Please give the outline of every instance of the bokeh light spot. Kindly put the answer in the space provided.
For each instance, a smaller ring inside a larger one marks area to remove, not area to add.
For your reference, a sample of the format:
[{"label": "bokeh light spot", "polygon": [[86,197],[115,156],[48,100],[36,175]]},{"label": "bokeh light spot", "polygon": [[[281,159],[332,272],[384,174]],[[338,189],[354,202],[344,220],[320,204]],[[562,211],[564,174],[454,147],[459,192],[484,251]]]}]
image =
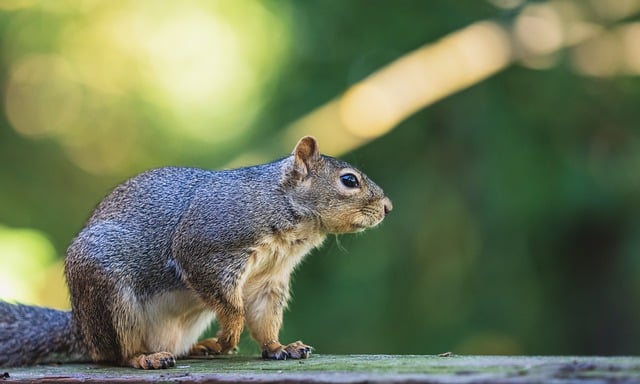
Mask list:
[{"label": "bokeh light spot", "polygon": [[[541,55],[549,55],[558,50],[564,44],[564,34],[562,21],[556,9],[548,4],[533,4],[527,6],[518,16],[515,22],[514,29],[514,34],[523,52],[522,57],[525,64],[530,63],[527,59],[531,57],[535,58]],[[532,66],[543,67],[547,67],[553,65],[556,61],[542,60],[531,61]]]},{"label": "bokeh light spot", "polygon": [[74,122],[81,110],[83,97],[82,89],[74,80],[73,73],[69,64],[64,58],[56,55],[32,55],[18,61],[11,67],[5,99],[5,107],[9,120],[16,131],[27,136],[47,136],[56,134],[63,131]]},{"label": "bokeh light spot", "polygon": [[609,76],[613,75],[618,71],[620,58],[620,51],[619,42],[616,37],[610,32],[606,32],[584,43],[577,46],[572,52],[572,57],[573,63],[580,72],[586,75],[593,76]]},{"label": "bokeh light spot", "polygon": [[640,74],[640,22],[634,22],[624,27],[621,32],[623,48],[627,71],[631,74]]},{"label": "bokeh light spot", "polygon": [[0,271],[0,299],[31,304],[45,305],[58,308],[68,308],[68,303],[65,284],[62,271],[62,261],[56,261],[56,252],[50,241],[39,231],[32,229],[22,229],[10,228],[0,225],[0,262],[3,267]]},{"label": "bokeh light spot", "polygon": [[248,134],[255,126],[255,120],[266,104],[272,88],[268,86],[280,69],[289,45],[287,4],[267,5],[257,1],[227,2],[196,1],[184,3],[146,1],[96,2],[61,1],[24,3],[19,14],[6,24],[4,52],[13,59],[7,63],[9,74],[6,84],[4,106],[12,127],[23,136],[46,137],[59,141],[69,154],[69,158],[81,168],[92,173],[113,173],[134,166],[148,166],[145,161],[153,149],[146,145],[151,137],[159,137],[154,143],[166,143],[176,139],[176,145],[230,143]]}]

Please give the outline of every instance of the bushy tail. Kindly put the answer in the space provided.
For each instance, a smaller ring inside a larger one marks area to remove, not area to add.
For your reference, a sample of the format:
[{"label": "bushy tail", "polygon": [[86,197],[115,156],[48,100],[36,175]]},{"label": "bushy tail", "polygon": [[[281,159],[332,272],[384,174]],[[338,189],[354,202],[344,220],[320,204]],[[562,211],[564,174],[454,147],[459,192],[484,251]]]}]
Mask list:
[{"label": "bushy tail", "polygon": [[73,333],[71,323],[71,312],[18,304],[11,304],[0,301],[0,366],[17,366],[53,362],[87,361],[88,359],[82,349],[81,345]]}]

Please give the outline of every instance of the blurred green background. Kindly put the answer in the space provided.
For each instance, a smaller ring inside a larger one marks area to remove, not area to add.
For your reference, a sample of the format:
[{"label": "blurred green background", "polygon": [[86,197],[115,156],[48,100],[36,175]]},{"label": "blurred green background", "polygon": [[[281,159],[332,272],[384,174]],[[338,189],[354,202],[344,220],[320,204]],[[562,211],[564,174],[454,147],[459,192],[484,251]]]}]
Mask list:
[{"label": "blurred green background", "polygon": [[[526,58],[484,81],[427,107],[387,133],[340,156],[358,166],[383,187],[394,203],[394,211],[380,227],[355,236],[330,237],[322,248],[313,252],[294,276],[292,300],[281,338],[285,342],[301,339],[315,347],[318,353],[434,354],[444,352],[487,354],[637,354],[640,337],[640,16],[638,0],[609,0],[534,2],[521,0],[343,1],[71,1],[3,0],[0,4],[0,92],[0,297],[66,309],[68,300],[61,267],[65,249],[95,205],[119,182],[148,168],[171,165],[223,168],[240,156],[264,149],[272,160],[287,154],[270,145],[288,126],[393,60],[480,20],[489,20],[506,25],[535,25],[537,19],[522,19],[527,7],[552,5],[576,20],[586,20],[603,35],[576,46]],[[555,25],[539,24],[535,36],[568,36],[569,25],[557,20]],[[342,139],[339,134],[319,146],[329,150]],[[245,340],[241,347],[248,353],[258,350]]]}]

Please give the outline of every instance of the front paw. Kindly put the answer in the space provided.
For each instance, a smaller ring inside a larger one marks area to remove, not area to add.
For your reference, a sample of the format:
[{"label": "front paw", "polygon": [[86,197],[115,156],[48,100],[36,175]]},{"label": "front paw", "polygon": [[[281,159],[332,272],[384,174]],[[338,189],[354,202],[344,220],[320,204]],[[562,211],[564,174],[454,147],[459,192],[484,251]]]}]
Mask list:
[{"label": "front paw", "polygon": [[146,354],[141,354],[129,359],[128,364],[134,368],[145,369],[145,370],[152,369],[164,369],[176,366],[176,361],[175,357],[172,353],[168,352],[156,352],[158,353]]},{"label": "front paw", "polygon": [[283,360],[290,359],[305,359],[309,357],[313,349],[312,347],[304,344],[300,341],[297,341],[288,345],[284,346],[276,342],[266,345],[262,353],[262,358],[267,359]]},{"label": "front paw", "polygon": [[200,341],[193,345],[188,355],[193,357],[204,356],[208,356],[215,355],[237,353],[237,347],[229,348],[231,347],[226,347],[222,344],[220,342],[218,338],[209,338]]},{"label": "front paw", "polygon": [[222,353],[223,348],[219,343],[217,338],[208,338],[201,341],[193,345],[189,353],[189,356],[203,356],[218,355]]}]

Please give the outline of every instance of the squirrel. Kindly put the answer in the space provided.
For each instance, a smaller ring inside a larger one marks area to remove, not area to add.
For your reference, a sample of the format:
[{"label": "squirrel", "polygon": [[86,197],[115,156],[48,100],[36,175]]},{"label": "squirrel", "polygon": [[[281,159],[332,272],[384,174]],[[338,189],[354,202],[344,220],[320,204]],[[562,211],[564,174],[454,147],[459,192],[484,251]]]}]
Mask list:
[{"label": "squirrel", "polygon": [[[320,154],[316,139],[308,135],[300,139],[291,155],[270,163],[231,170],[213,171],[194,168],[165,167],[146,171],[117,186],[96,208],[66,251],[65,276],[70,290],[71,312],[0,301],[0,366],[16,366],[52,362],[102,362],[144,369],[157,369],[175,366],[177,358],[196,355],[225,354],[234,351],[246,323],[252,337],[259,345],[264,359],[305,359],[313,349],[300,341],[284,345],[277,340],[284,310],[289,299],[290,275],[306,254],[321,244],[327,235],[358,232],[377,225],[392,209],[392,204],[381,188],[353,166],[341,160]],[[220,326],[215,337],[196,342],[215,318]]]}]

